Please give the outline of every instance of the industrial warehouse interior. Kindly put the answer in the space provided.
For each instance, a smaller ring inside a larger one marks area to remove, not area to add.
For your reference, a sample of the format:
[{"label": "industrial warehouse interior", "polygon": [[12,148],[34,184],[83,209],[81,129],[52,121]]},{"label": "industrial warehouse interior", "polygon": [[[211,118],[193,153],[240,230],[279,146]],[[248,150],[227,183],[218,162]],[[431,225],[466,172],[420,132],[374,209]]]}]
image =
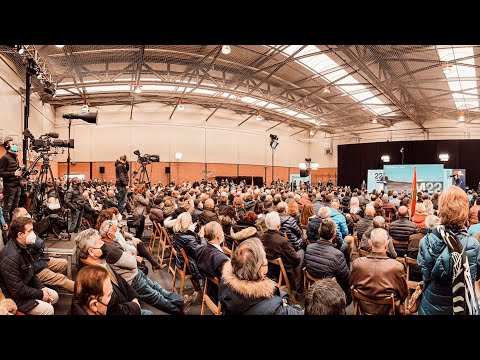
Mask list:
[{"label": "industrial warehouse interior", "polygon": [[0,315],[178,315],[182,316],[243,315],[383,315],[406,316],[429,315],[478,315],[480,290],[480,170],[477,159],[480,147],[479,70],[480,46],[472,45],[4,45],[0,45],[0,210]]}]

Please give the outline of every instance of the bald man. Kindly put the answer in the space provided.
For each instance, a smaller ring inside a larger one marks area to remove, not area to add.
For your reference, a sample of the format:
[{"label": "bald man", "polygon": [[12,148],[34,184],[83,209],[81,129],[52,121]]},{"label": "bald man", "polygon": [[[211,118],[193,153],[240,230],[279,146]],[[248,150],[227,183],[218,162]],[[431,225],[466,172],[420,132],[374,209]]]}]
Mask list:
[{"label": "bald man", "polygon": [[[392,293],[394,293],[395,301],[396,314],[403,314],[402,306],[408,294],[408,289],[404,269],[402,264],[393,259],[389,259],[386,254],[388,246],[388,235],[387,231],[381,228],[375,228],[371,233],[369,244],[373,251],[366,257],[359,257],[353,261],[350,279],[350,284],[362,295],[375,298],[386,298]],[[386,315],[388,311],[388,305],[378,305],[365,302],[359,300],[361,313],[380,315]]]},{"label": "bald man", "polygon": [[391,237],[395,240],[402,242],[401,246],[396,244],[395,249],[397,253],[397,256],[402,257],[405,255],[408,245],[409,239],[411,234],[417,233],[417,227],[415,223],[409,220],[408,209],[406,206],[400,206],[398,213],[399,219],[391,223],[389,233]]}]

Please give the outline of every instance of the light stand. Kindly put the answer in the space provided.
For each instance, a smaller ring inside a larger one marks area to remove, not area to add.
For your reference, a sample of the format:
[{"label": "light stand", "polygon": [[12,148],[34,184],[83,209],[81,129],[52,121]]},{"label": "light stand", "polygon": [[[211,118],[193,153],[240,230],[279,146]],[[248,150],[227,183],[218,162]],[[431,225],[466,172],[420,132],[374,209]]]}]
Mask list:
[{"label": "light stand", "polygon": [[270,142],[270,146],[272,149],[272,183],[274,183],[274,151],[278,145],[279,144],[278,140],[278,136],[273,134],[270,134],[270,138],[271,138]]},{"label": "light stand", "polygon": [[[97,124],[98,116],[98,112],[84,112],[86,113],[77,114],[73,113],[67,114],[63,114],[63,118],[67,119],[69,120],[68,131],[68,141],[71,142],[71,131],[72,119],[79,119],[84,121],[88,123],[92,123]],[[66,187],[68,192],[69,187],[70,175],[70,164],[71,160],[70,157],[70,146],[67,149],[67,180]],[[67,222],[67,233],[70,240],[69,225],[69,215],[68,217],[69,212],[67,212],[66,220]]]},{"label": "light stand", "polygon": [[[28,129],[29,121],[30,98],[31,78],[32,75],[35,74],[34,61],[32,58],[28,58],[28,63],[26,71],[26,83],[25,96],[24,119],[24,130]],[[23,153],[22,155],[23,165],[26,166],[27,162],[28,143],[26,135],[23,139]]]}]

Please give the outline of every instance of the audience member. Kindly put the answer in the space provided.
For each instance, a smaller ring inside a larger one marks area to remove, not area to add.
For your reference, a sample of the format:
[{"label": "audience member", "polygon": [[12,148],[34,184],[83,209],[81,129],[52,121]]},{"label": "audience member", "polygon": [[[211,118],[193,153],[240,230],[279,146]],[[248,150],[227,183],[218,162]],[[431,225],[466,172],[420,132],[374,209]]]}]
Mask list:
[{"label": "audience member", "polygon": [[346,299],[344,291],[334,279],[328,278],[317,280],[306,292],[305,299],[305,315],[346,315]]},{"label": "audience member", "polygon": [[420,242],[419,252],[417,257],[418,265],[423,275],[424,287],[419,309],[419,315],[454,314],[478,314],[478,305],[474,287],[475,280],[479,280],[480,274],[477,270],[480,263],[480,246],[477,240],[468,235],[467,229],[469,202],[468,197],[462,189],[456,186],[451,186],[440,196],[439,203],[440,220],[441,224],[431,229]]},{"label": "audience member", "polygon": [[[405,272],[402,264],[395,260],[387,257],[386,253],[388,246],[388,234],[386,230],[378,228],[371,231],[370,245],[373,251],[366,257],[359,257],[353,261],[350,279],[350,285],[354,287],[360,294],[368,297],[381,299],[389,297],[392,292],[395,296],[395,302],[396,314],[403,314],[403,304],[408,295],[408,291]],[[379,305],[363,301],[359,301],[360,312],[366,314],[384,315],[388,313],[389,305]]]},{"label": "audience member", "polygon": [[222,306],[222,311],[226,315],[301,315],[302,311],[297,305],[293,306],[288,304],[288,295],[284,292],[279,290],[276,283],[267,277],[268,268],[269,264],[267,260],[266,254],[261,242],[258,238],[251,238],[241,243],[235,250],[231,262],[226,261],[222,272],[222,278],[220,283],[218,296]]}]

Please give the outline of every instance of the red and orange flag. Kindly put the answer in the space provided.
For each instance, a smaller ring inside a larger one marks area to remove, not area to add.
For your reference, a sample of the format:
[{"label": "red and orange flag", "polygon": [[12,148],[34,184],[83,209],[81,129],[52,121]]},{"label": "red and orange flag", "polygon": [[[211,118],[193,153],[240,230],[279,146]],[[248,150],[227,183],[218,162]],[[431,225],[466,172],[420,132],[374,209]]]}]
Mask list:
[{"label": "red and orange flag", "polygon": [[412,196],[410,206],[410,215],[412,219],[413,215],[414,217],[416,204],[417,198],[417,188],[416,184],[417,180],[416,173],[416,165],[414,168],[412,184],[411,193]]}]

